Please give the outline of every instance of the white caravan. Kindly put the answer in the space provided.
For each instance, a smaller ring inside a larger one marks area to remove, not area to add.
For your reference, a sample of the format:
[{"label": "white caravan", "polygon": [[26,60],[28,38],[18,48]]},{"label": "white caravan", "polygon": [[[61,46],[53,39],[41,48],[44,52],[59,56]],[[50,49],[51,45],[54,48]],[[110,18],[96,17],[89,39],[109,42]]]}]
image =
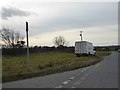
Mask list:
[{"label": "white caravan", "polygon": [[79,41],[75,42],[75,54],[79,57],[81,55],[95,55],[97,53],[92,49],[94,49],[93,44],[89,42],[85,41]]}]

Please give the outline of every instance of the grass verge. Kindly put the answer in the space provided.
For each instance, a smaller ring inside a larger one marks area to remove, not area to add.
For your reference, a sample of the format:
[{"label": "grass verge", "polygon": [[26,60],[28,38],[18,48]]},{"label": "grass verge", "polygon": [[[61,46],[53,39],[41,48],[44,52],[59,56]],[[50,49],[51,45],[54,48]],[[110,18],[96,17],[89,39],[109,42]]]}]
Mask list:
[{"label": "grass verge", "polygon": [[26,57],[25,55],[17,56],[3,56],[2,61],[2,82],[14,81],[16,80],[28,78],[39,76],[41,76],[56,73],[66,71],[77,69],[83,67],[90,66],[88,65],[94,64],[100,61],[102,58],[103,57],[110,54],[110,52],[106,51],[98,51],[96,55],[97,56],[88,56],[76,57],[74,53],[66,53],[56,52],[42,53],[30,54],[30,63],[28,66],[26,63]]}]

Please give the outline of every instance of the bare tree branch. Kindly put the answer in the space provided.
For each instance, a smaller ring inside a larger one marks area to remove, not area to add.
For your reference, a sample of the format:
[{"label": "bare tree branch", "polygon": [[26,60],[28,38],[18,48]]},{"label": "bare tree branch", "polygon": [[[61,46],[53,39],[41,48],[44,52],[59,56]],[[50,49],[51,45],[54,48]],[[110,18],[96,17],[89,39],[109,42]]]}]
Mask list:
[{"label": "bare tree branch", "polygon": [[[23,39],[23,37],[17,32],[13,32],[15,31],[8,29],[4,28],[0,30],[0,37],[2,41],[3,41],[6,46],[13,48],[16,46],[17,46],[18,43],[17,42]],[[21,44],[19,43],[21,45],[23,45],[23,43]]]},{"label": "bare tree branch", "polygon": [[54,38],[53,43],[57,46],[63,46],[68,44],[68,43],[63,36],[58,36]]}]

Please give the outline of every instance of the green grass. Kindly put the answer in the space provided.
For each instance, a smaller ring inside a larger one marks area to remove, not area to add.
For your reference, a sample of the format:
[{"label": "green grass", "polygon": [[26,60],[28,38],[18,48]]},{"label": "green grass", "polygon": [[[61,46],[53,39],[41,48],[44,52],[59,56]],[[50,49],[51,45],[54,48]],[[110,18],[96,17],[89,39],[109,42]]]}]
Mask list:
[{"label": "green grass", "polygon": [[0,83],[2,80],[1,81],[2,78],[2,55],[0,55]]},{"label": "green grass", "polygon": [[97,62],[101,60],[102,57],[110,54],[110,52],[104,51],[101,51],[97,52],[96,56],[88,56],[76,57],[74,53],[70,53],[56,52],[52,52],[40,53],[30,54],[30,65],[27,65],[26,62],[26,55],[16,56],[3,56],[2,59],[2,75],[3,82],[12,81],[20,79],[28,78],[37,76],[41,76],[54,73],[65,71],[67,71],[83,67],[88,66]]}]

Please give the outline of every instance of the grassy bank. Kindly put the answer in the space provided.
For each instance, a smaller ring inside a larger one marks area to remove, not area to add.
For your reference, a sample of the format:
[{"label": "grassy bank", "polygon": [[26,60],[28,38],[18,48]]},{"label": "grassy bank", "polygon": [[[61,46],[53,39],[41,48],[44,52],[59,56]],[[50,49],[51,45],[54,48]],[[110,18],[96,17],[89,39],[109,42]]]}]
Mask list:
[{"label": "grassy bank", "polygon": [[2,75],[3,82],[12,81],[20,79],[28,78],[37,76],[41,76],[54,73],[65,71],[67,71],[83,67],[88,66],[97,62],[101,60],[102,57],[110,54],[110,52],[106,51],[101,51],[97,52],[96,56],[88,56],[76,57],[74,53],[51,52],[47,53],[42,53],[30,54],[30,65],[26,65],[26,55],[16,56],[3,56],[2,61],[2,65],[3,65],[2,69],[3,73],[2,71],[3,77]]}]

